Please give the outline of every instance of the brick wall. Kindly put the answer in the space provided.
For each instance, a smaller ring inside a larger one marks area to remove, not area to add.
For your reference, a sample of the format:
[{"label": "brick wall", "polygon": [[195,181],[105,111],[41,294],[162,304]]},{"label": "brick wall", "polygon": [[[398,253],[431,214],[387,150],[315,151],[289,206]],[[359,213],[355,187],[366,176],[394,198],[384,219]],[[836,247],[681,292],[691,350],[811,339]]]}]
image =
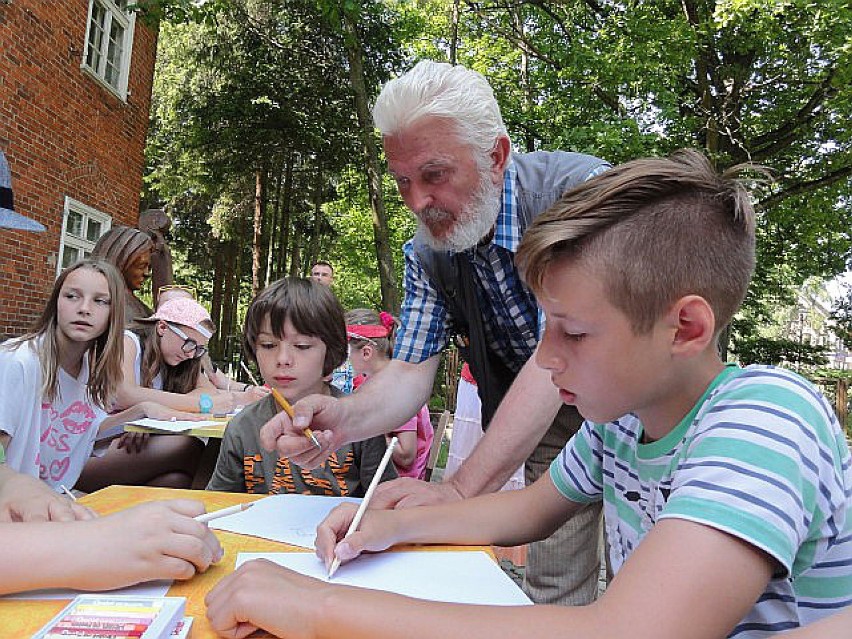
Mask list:
[{"label": "brick wall", "polygon": [[0,148],[5,152],[11,168],[16,211],[42,222],[47,230],[42,235],[0,229],[0,336],[21,334],[41,311],[55,276],[65,199],[67,195],[113,217],[113,224],[135,225],[138,219],[139,203],[157,35],[155,30],[136,20],[126,103],[80,69],[84,49],[89,0],[0,0]]}]

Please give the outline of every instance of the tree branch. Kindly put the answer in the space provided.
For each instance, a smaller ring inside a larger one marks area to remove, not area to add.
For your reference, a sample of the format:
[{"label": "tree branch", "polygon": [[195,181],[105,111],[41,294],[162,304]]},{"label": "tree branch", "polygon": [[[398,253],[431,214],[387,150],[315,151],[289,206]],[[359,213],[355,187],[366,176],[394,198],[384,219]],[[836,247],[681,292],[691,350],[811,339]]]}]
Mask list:
[{"label": "tree branch", "polygon": [[830,172],[817,179],[804,181],[791,184],[786,188],[766,198],[757,204],[758,209],[766,209],[776,205],[787,198],[806,193],[812,192],[831,185],[851,175],[852,175],[852,165],[847,165]]},{"label": "tree branch", "polygon": [[809,124],[820,115],[819,109],[826,99],[830,98],[837,91],[831,85],[836,72],[836,67],[832,66],[828,71],[825,77],[805,104],[799,109],[794,117],[783,125],[772,131],[754,137],[752,141],[753,149],[751,154],[754,159],[760,159],[768,157],[787,146],[795,139],[800,128]]}]

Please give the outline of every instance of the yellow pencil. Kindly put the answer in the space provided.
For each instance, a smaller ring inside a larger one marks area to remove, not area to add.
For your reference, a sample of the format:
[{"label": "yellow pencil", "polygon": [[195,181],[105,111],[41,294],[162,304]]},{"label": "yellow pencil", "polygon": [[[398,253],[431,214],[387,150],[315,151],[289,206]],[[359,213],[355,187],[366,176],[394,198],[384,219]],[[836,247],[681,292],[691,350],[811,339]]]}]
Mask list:
[{"label": "yellow pencil", "polygon": [[[279,405],[288,415],[292,420],[294,416],[294,412],[292,407],[289,403],[277,389],[271,387],[271,392],[276,401]],[[316,437],[310,428],[304,428],[303,433],[314,445],[319,450],[323,449]]]}]

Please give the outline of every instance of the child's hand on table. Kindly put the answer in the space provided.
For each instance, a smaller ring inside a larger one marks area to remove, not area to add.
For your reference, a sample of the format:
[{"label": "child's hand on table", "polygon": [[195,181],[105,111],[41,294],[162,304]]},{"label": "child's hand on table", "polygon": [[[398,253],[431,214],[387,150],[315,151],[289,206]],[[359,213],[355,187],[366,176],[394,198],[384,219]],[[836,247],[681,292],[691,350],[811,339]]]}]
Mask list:
[{"label": "child's hand on table", "polygon": [[236,639],[247,637],[260,628],[277,636],[294,639],[316,636],[315,622],[321,618],[326,604],[322,595],[335,589],[327,583],[289,570],[264,559],[257,559],[245,563],[232,573],[223,578],[206,596],[207,616],[213,629],[221,636]]},{"label": "child's hand on table", "polygon": [[74,581],[75,587],[90,590],[104,590],[155,579],[189,579],[221,559],[223,550],[213,532],[203,523],[195,521],[193,517],[205,513],[205,506],[200,502],[189,500],[171,500],[146,503],[69,528],[68,539],[73,540],[72,535],[81,536],[73,553],[68,553],[69,568],[77,577]]}]

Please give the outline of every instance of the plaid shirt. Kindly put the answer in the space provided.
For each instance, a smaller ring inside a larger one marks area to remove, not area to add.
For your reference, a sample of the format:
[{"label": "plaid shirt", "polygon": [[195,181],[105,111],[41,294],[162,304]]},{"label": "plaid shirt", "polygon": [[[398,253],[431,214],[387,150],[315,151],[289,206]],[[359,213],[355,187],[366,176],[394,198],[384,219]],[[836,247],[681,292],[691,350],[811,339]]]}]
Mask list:
[{"label": "plaid shirt", "polygon": [[[515,194],[516,172],[511,163],[505,171],[501,207],[497,220],[494,237],[489,244],[468,249],[463,252],[473,266],[480,285],[476,289],[480,308],[483,314],[486,338],[492,351],[499,354],[509,368],[517,373],[534,352],[544,323],[542,314],[532,293],[522,281],[514,263],[514,255],[521,238]],[[400,315],[401,327],[398,332],[395,348],[395,358],[414,363],[422,362],[446,348],[451,338],[450,317],[444,300],[426,274],[413,250],[413,244],[411,240],[404,245],[405,267],[404,287],[405,295]]]}]

